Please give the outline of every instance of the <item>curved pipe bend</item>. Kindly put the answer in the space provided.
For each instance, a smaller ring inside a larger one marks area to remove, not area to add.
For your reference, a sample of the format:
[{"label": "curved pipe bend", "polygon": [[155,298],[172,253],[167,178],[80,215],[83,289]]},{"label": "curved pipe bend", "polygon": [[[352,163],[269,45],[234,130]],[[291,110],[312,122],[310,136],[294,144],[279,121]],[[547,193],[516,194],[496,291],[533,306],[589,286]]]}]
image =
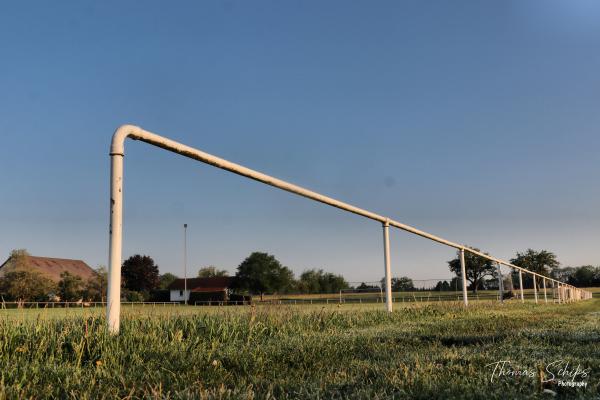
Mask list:
[{"label": "curved pipe bend", "polygon": [[110,155],[119,155],[124,156],[124,142],[127,137],[131,137],[133,139],[137,139],[141,136],[144,131],[143,129],[135,125],[125,124],[116,129],[116,130],[112,137],[110,152]]}]

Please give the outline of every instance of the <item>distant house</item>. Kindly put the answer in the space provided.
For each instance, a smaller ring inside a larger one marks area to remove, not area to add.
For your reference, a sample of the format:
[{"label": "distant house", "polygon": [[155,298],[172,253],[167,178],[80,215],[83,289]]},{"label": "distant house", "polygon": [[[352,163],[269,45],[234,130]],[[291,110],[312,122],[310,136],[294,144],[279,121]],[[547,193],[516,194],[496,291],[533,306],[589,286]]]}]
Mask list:
[{"label": "distant house", "polygon": [[170,293],[170,301],[187,301],[191,303],[198,301],[227,301],[229,298],[234,277],[211,277],[207,278],[187,278],[187,291],[185,287],[184,279],[177,279],[168,286]]},{"label": "distant house", "polygon": [[[77,276],[81,277],[85,282],[97,275],[96,272],[84,262],[79,260],[41,257],[26,255],[24,264],[19,269],[40,273],[42,275],[57,283],[61,280],[60,274],[66,271]],[[0,267],[0,277],[7,273],[16,270],[12,263],[12,257],[9,257]]]}]

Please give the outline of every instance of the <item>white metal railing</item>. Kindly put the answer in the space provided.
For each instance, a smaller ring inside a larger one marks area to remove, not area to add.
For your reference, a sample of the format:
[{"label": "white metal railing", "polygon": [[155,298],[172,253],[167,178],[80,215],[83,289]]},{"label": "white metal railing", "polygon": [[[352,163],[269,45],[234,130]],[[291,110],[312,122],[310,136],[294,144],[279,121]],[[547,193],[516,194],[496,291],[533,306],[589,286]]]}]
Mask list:
[{"label": "white metal railing", "polygon": [[[0,309],[27,309],[60,308],[93,308],[104,307],[108,304],[106,301],[102,302],[90,301],[56,301],[58,302],[50,301],[4,301],[0,303]],[[179,302],[148,302],[122,301],[121,304],[134,306],[138,305],[161,306],[177,306],[182,304]]]},{"label": "white metal railing", "polygon": [[[515,265],[503,260],[454,242],[442,238],[378,214],[354,206],[349,204],[231,162],[150,132],[134,125],[123,125],[116,130],[112,138],[110,152],[111,162],[109,270],[107,323],[111,332],[118,333],[119,329],[122,244],[123,164],[125,139],[129,138],[142,141],[175,153],[185,156],[292,193],[374,220],[382,223],[383,231],[385,276],[386,310],[392,311],[390,254],[389,249],[389,225],[456,249],[460,252],[463,297],[464,305],[468,306],[468,299],[465,269],[464,252],[466,251],[510,268],[533,276],[548,280],[558,286],[559,297],[561,301],[581,300],[591,298],[591,293]],[[537,299],[537,287],[535,291]]]}]

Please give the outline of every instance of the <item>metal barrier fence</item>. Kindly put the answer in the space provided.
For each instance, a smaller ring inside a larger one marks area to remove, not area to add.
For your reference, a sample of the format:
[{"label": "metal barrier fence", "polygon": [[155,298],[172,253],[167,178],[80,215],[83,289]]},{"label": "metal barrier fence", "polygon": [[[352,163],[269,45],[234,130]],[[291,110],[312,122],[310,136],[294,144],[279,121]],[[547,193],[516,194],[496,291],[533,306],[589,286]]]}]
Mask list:
[{"label": "metal barrier fence", "polygon": [[546,292],[546,280],[556,289],[559,302],[567,302],[587,299],[591,298],[591,293],[523,268],[501,259],[431,234],[381,215],[362,209],[318,193],[217,157],[132,125],[123,125],[116,130],[113,136],[110,149],[111,167],[109,248],[109,273],[107,322],[109,330],[118,334],[120,322],[120,300],[122,249],[123,174],[124,144],[126,138],[142,141],[164,149],[263,183],[367,218],[381,223],[383,230],[383,255],[385,274],[385,304],[388,311],[392,312],[391,271],[389,227],[392,226],[458,250],[461,265],[462,287],[462,298],[464,306],[468,306],[468,297],[464,253],[468,252],[496,263],[499,269],[502,264],[519,272],[519,277],[521,301],[524,301],[522,278],[523,273],[532,275],[534,284],[534,298],[538,301],[538,284],[536,280],[540,279]]},{"label": "metal barrier fence", "polygon": [[[193,306],[207,306],[211,307],[230,306],[266,305],[290,305],[335,304],[368,304],[385,303],[385,298],[379,295],[373,296],[356,296],[340,297],[334,293],[328,293],[329,297],[300,297],[288,298],[284,297],[264,300],[242,301],[195,301]],[[0,308],[5,310],[18,309],[86,309],[105,308],[108,302],[85,302],[80,301],[74,302],[29,301],[25,302],[13,301],[0,302]],[[393,303],[417,303],[440,302],[463,302],[462,293],[442,293],[415,291],[413,292],[395,292],[391,298]],[[185,306],[184,302],[121,302],[123,307],[147,306],[157,308]],[[500,301],[500,294],[489,291],[482,291],[470,295],[471,299],[479,301]],[[548,292],[544,299],[546,303],[559,303],[557,290]],[[530,300],[535,301],[535,295],[532,291],[524,294],[524,300]],[[520,300],[521,296],[514,293],[511,297],[504,299]]]},{"label": "metal barrier fence", "polygon": [[[41,301],[37,302],[33,301],[23,302],[15,301],[13,302],[1,302],[0,305],[1,309],[19,309],[62,308],[68,309],[71,308],[93,308],[106,307],[107,302],[87,302],[83,301],[71,302],[59,302]],[[122,305],[127,306],[146,305],[156,307],[178,306],[183,305],[179,302],[121,302]]]},{"label": "metal barrier fence", "polygon": [[254,303],[251,301],[195,301],[193,306],[229,306],[233,305],[237,306],[250,305]]}]

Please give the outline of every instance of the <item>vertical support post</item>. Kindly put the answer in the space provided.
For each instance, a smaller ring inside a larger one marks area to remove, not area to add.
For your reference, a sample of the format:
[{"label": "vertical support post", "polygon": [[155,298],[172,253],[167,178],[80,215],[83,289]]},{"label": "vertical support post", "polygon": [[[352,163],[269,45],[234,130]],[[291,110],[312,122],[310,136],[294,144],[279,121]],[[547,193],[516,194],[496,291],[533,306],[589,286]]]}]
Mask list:
[{"label": "vertical support post", "polygon": [[562,298],[561,291],[561,287],[560,283],[557,283],[556,286],[558,302],[560,305]]},{"label": "vertical support post", "polygon": [[499,300],[501,304],[502,303],[503,303],[504,298],[503,281],[501,270],[500,263],[496,263],[498,279]]},{"label": "vertical support post", "polygon": [[111,179],[110,218],[109,241],[109,272],[107,300],[107,315],[108,329],[110,333],[115,334],[119,333],[120,323],[120,291],[121,271],[122,249],[122,208],[123,166],[123,154],[111,153]]},{"label": "vertical support post", "polygon": [[460,261],[461,267],[462,287],[463,303],[466,308],[468,305],[467,282],[465,256],[464,249],[460,249],[459,254]]},{"label": "vertical support post", "polygon": [[570,287],[567,288],[568,292],[568,298],[570,303],[573,302],[573,289]]},{"label": "vertical support post", "polygon": [[542,278],[543,282],[544,296],[545,303],[547,303],[548,302],[547,297],[546,278]]},{"label": "vertical support post", "polygon": [[574,291],[572,287],[569,287],[568,290],[569,292],[569,296],[570,302],[574,302],[574,300],[573,291]]},{"label": "vertical support post", "polygon": [[533,284],[534,294],[535,302],[537,305],[538,301],[537,284],[536,280],[536,276],[534,274],[533,277]]},{"label": "vertical support post", "polygon": [[386,303],[386,309],[388,312],[392,312],[392,302],[391,279],[390,253],[389,236],[389,222],[387,219],[383,224],[384,255],[385,271],[385,281]]},{"label": "vertical support post", "polygon": [[184,226],[184,304],[187,305],[188,303],[188,298],[189,296],[187,290],[187,227],[187,223],[185,223]]},{"label": "vertical support post", "polygon": [[523,288],[522,271],[520,270],[518,270],[519,276],[520,294],[521,300],[523,304],[524,302],[524,292]]}]

